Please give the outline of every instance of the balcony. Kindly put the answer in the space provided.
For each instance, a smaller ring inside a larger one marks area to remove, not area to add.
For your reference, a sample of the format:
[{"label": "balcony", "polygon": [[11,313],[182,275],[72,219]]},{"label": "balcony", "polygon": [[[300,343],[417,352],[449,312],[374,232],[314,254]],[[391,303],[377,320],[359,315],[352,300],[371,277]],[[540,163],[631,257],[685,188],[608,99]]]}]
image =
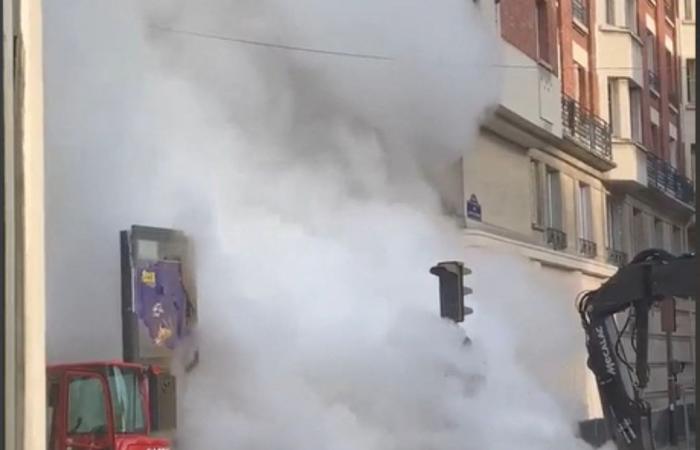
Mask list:
[{"label": "balcony", "polygon": [[621,251],[613,249],[607,249],[608,256],[607,261],[612,264],[618,267],[622,267],[627,261],[627,254]]},{"label": "balcony", "polygon": [[598,157],[608,161],[612,161],[611,133],[610,125],[607,122],[591,113],[579,105],[577,101],[567,96],[562,95],[562,123],[564,135],[579,144],[590,153]]},{"label": "balcony", "polygon": [[660,92],[660,79],[656,73],[650,70],[648,70],[647,75],[648,84],[650,88],[654,93],[658,95]]},{"label": "balcony", "polygon": [[647,154],[647,180],[648,186],[663,192],[686,204],[694,204],[694,188],[692,182],[681,174],[675,168],[665,161],[652,154]]},{"label": "balcony", "polygon": [[579,238],[579,250],[580,254],[586,257],[591,258],[595,258],[597,254],[597,244],[594,242],[583,238]]},{"label": "balcony", "polygon": [[547,228],[545,233],[546,241],[548,245],[555,250],[563,250],[567,248],[567,237],[566,233],[561,230],[554,228]]},{"label": "balcony", "polygon": [[588,22],[588,14],[587,9],[586,0],[572,0],[572,14],[574,19],[582,24],[582,25],[587,26]]}]

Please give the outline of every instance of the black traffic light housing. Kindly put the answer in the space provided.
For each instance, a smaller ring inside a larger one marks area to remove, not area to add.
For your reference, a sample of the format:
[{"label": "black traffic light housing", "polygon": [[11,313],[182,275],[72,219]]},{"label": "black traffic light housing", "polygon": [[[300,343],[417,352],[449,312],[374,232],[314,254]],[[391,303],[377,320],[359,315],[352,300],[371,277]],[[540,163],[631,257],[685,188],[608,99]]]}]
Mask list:
[{"label": "black traffic light housing", "polygon": [[463,281],[464,275],[470,274],[471,270],[465,267],[462,262],[454,261],[439,262],[438,264],[430,269],[430,273],[439,277],[440,309],[440,313],[441,317],[449,319],[457,323],[463,322],[465,316],[473,313],[472,309],[464,305],[464,296],[471,294],[473,290],[468,287],[464,286]]}]

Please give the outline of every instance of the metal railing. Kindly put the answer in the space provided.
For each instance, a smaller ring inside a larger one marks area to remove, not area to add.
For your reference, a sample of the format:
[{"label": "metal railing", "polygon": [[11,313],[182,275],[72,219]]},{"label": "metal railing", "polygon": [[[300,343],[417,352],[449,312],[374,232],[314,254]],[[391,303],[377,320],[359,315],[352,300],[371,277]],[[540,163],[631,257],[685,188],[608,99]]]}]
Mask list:
[{"label": "metal railing", "polygon": [[695,197],[694,188],[691,180],[679,173],[677,169],[667,162],[652,154],[647,154],[647,173],[648,185],[666,193],[687,204],[693,204]]},{"label": "metal railing", "polygon": [[647,79],[648,77],[648,83],[651,89],[652,89],[657,93],[661,92],[660,91],[660,79],[658,75],[653,71],[652,70],[648,70],[647,75],[648,73]]},{"label": "metal railing", "polygon": [[572,0],[572,14],[575,19],[581,23],[586,26],[588,25],[588,14],[586,0]]},{"label": "metal railing", "polygon": [[566,249],[567,245],[567,237],[566,233],[561,230],[554,228],[547,228],[545,233],[546,235],[546,242],[555,250],[562,250]]},{"label": "metal railing", "polygon": [[627,255],[625,252],[613,249],[608,248],[607,251],[608,257],[607,259],[609,263],[614,265],[620,267],[627,263]]},{"label": "metal railing", "polygon": [[562,94],[562,118],[564,133],[569,136],[595,155],[608,161],[612,161],[611,127],[606,121],[589,112],[584,108],[574,99]]},{"label": "metal railing", "polygon": [[584,257],[592,258],[596,257],[597,253],[597,244],[594,242],[583,238],[579,238],[579,251]]}]

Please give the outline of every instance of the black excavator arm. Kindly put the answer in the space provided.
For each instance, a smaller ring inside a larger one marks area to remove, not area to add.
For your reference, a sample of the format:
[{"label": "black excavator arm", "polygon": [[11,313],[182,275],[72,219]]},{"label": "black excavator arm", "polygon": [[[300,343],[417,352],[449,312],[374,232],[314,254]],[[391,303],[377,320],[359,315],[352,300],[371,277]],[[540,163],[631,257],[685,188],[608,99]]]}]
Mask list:
[{"label": "black excavator arm", "polygon": [[[620,450],[651,450],[655,449],[650,418],[650,407],[641,396],[649,380],[648,355],[648,337],[649,311],[653,304],[669,297],[695,297],[698,290],[698,269],[695,254],[689,254],[676,257],[662,250],[650,249],[640,253],[627,265],[621,268],[596,290],[587,292],[579,298],[578,306],[586,337],[586,344],[589,355],[588,366],[596,378],[604,416],[610,431]],[[630,332],[632,348],[635,353],[634,369],[627,361],[621,337],[628,328]],[[621,330],[617,325],[614,314],[629,311]]]}]

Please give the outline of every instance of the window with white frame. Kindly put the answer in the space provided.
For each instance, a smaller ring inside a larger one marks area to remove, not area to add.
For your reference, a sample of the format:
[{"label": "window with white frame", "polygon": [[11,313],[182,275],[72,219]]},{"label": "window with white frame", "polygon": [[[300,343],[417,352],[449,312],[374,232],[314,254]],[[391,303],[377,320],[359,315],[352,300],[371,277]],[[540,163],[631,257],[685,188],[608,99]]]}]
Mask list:
[{"label": "window with white frame", "polygon": [[633,141],[641,143],[643,139],[642,136],[642,96],[641,88],[630,83],[629,90],[630,122],[631,130],[631,138]]},{"label": "window with white frame", "polygon": [[671,166],[677,169],[679,164],[678,144],[675,138],[669,136],[669,157]]},{"label": "window with white frame", "polygon": [[608,77],[607,81],[608,95],[608,120],[611,127],[612,136],[619,138],[621,137],[620,128],[620,118],[618,112],[618,107],[620,103],[619,90],[619,82],[617,78]]},{"label": "window with white frame", "polygon": [[606,8],[605,13],[605,19],[607,24],[610,25],[616,25],[615,14],[615,0],[606,0],[605,4]]},{"label": "window with white frame", "polygon": [[654,246],[660,249],[664,249],[665,246],[664,241],[664,234],[663,230],[664,226],[662,219],[656,218],[654,220]]},{"label": "window with white frame", "polygon": [[659,152],[660,150],[660,135],[659,126],[656,124],[652,123],[650,127],[651,134],[651,138],[650,145],[653,153],[654,152]]},{"label": "window with white frame", "polygon": [[694,21],[695,17],[695,1],[693,0],[684,0],[684,19],[688,21]]},{"label": "window with white frame", "polygon": [[691,174],[690,172],[690,177],[695,185],[696,181],[696,162],[695,143],[694,143],[690,145],[690,162],[691,162],[690,166]]},{"label": "window with white frame", "polygon": [[658,74],[657,57],[657,46],[656,37],[653,32],[647,29],[645,39],[645,45],[647,57],[647,65],[648,69],[655,74]]},{"label": "window with white frame", "polygon": [[547,166],[546,175],[547,212],[546,216],[547,222],[547,227],[562,230],[562,200],[561,177],[560,172]]},{"label": "window with white frame", "polygon": [[609,195],[606,198],[606,210],[607,222],[606,226],[607,236],[607,248],[618,251],[622,251],[623,243],[623,203]]},{"label": "window with white frame", "polygon": [[637,0],[625,0],[625,26],[631,31],[635,34],[639,34],[638,23],[637,4]]},{"label": "window with white frame", "polygon": [[593,229],[592,204],[591,187],[587,184],[582,182],[578,182],[576,201],[578,224],[578,230],[579,238],[591,241],[593,240]]},{"label": "window with white frame", "polygon": [[694,104],[696,101],[696,81],[695,83],[696,76],[696,72],[695,59],[687,59],[686,62],[687,93],[687,98],[689,103]]},{"label": "window with white frame", "polygon": [[671,248],[672,253],[677,254],[682,253],[682,232],[680,227],[674,225],[672,228],[672,250]]},{"label": "window with white frame", "polygon": [[536,0],[536,16],[537,32],[538,54],[539,59],[551,65],[550,46],[550,35],[549,18],[548,3],[544,0]]},{"label": "window with white frame", "polygon": [[632,248],[633,252],[632,257],[647,247],[647,243],[646,232],[644,225],[644,216],[641,210],[633,207],[632,216]]},{"label": "window with white frame", "polygon": [[530,164],[530,184],[531,200],[532,222],[533,226],[540,227],[544,227],[545,216],[544,184],[542,178],[542,165],[538,160],[531,159]]}]

